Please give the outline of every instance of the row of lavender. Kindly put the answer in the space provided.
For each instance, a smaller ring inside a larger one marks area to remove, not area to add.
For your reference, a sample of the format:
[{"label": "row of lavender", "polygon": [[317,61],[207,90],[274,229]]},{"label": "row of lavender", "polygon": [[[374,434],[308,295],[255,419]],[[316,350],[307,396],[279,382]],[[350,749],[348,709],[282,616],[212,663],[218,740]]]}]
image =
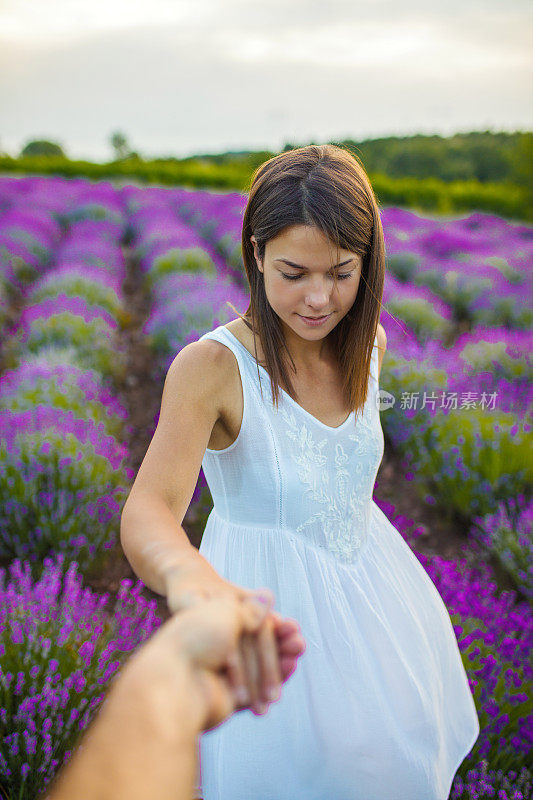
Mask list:
[{"label": "row of lavender", "polygon": [[[470,527],[470,536],[487,552],[497,557],[521,595],[533,599],[533,545],[531,540],[533,467],[529,458],[532,404],[531,326],[533,314],[527,303],[532,291],[533,229],[477,213],[437,230],[436,223],[397,209],[388,209],[384,222],[389,265],[384,294],[386,327],[389,344],[382,385],[399,400],[398,413],[383,413],[382,418],[388,437],[405,458],[428,502],[437,503],[444,514],[453,514],[458,522]],[[454,339],[454,326],[464,331]]]},{"label": "row of lavender", "polygon": [[[457,563],[416,554],[441,593],[450,612],[480,716],[482,735],[457,775],[452,794],[454,798],[471,797],[487,784],[502,797],[526,797],[531,776],[525,767],[531,751],[531,669],[529,655],[533,623],[531,608],[531,509],[520,495],[514,504],[513,485],[527,491],[529,476],[514,468],[508,495],[504,483],[489,488],[489,497],[477,493],[473,474],[485,475],[486,466],[471,448],[467,455],[472,484],[465,488],[464,475],[449,475],[445,433],[461,422],[463,433],[468,423],[446,410],[428,415],[443,449],[441,473],[451,484],[459,479],[465,493],[463,505],[455,507],[469,513],[473,524],[477,507],[496,512],[478,520],[479,527],[472,525],[470,549],[482,542],[497,553],[499,545],[512,539],[512,556],[502,550],[502,559],[516,580],[518,592],[500,592],[488,566],[469,568],[467,555]],[[145,191],[128,187],[128,206],[133,215],[141,203],[144,216],[133,225],[134,251],[153,291],[153,310],[144,330],[157,357],[154,374],[161,379],[177,351],[206,331],[235,317],[228,302],[242,312],[247,304],[247,294],[230,280],[238,268],[238,235],[244,199],[237,195],[224,197],[203,193]],[[457,312],[451,300],[428,291],[388,274],[384,301],[387,309],[396,303],[394,316],[410,346],[401,345],[385,314],[384,324],[388,332],[390,365],[383,371],[381,386],[427,384],[429,379],[444,381],[445,389],[461,392],[472,375],[467,357],[481,357],[483,346],[480,330],[446,348],[431,339],[431,308],[441,312],[434,339],[450,337]],[[526,462],[525,443],[529,405],[526,376],[529,367],[523,354],[524,334],[520,329],[483,328],[489,347],[492,339],[509,345],[499,366],[502,376],[487,356],[484,389],[502,393],[502,407],[497,416],[498,424],[523,425],[523,439],[511,440],[506,458],[515,446],[517,463]],[[395,446],[422,461],[421,424],[413,413],[382,413],[383,422]],[[199,245],[214,261],[218,277],[212,278],[212,267],[203,254],[197,265],[196,275],[184,274],[181,265]],[[471,408],[470,425],[475,429],[474,417],[488,443],[492,434],[489,415],[491,407]],[[145,231],[152,226],[164,235],[165,242],[156,253],[148,253]],[[391,231],[397,209],[383,211],[384,226]],[[195,228],[204,241],[199,243],[187,228],[184,241],[183,220]],[[527,284],[527,255],[522,254],[524,268],[519,283]],[[408,537],[406,521],[398,517],[393,523]],[[388,268],[399,264],[402,253],[392,253]],[[381,508],[393,518],[394,508],[377,500]],[[437,501],[449,500],[449,487],[445,487]],[[517,236],[527,243],[528,229],[519,229]],[[437,370],[435,365],[453,365],[453,371]],[[507,510],[516,512],[518,523],[515,527]],[[161,274],[161,262],[166,260],[166,275]],[[463,222],[477,225],[477,216]],[[150,273],[158,274],[157,281],[150,281]],[[451,447],[456,447],[457,426]],[[401,212],[413,222],[416,216]],[[497,531],[493,523],[495,517],[500,523]],[[472,314],[477,301],[472,297]]]},{"label": "row of lavender", "polygon": [[[155,351],[159,354],[161,375],[179,348],[208,328],[233,317],[229,307],[222,305],[228,298],[241,311],[247,300],[231,281],[239,267],[234,245],[242,204],[242,197],[170,191],[140,190],[126,187],[122,194],[130,215],[130,229],[135,238],[135,246],[149,286],[154,286],[154,313],[147,327]],[[523,724],[527,715],[523,692],[516,692],[518,704],[506,686],[498,693],[493,690],[494,673],[485,675],[483,680],[476,680],[474,666],[481,675],[488,647],[496,640],[507,645],[501,655],[511,662],[515,690],[520,687],[516,681],[524,680],[524,644],[531,629],[531,619],[518,603],[513,607],[513,596],[495,599],[495,585],[490,583],[488,575],[465,574],[465,564],[451,565],[435,559],[431,564],[424,564],[446,600],[449,610],[455,609],[456,632],[463,633],[461,647],[472,682],[476,684],[478,709],[483,708],[486,718],[482,748],[473,752],[469,764],[478,764],[480,755],[486,757],[490,765],[503,767],[518,766],[527,748],[528,732]],[[516,652],[511,652],[508,639],[510,633],[501,622],[512,606],[514,616],[510,637],[516,644]],[[501,619],[484,610],[499,602],[504,606]],[[518,783],[508,775],[493,778],[501,785],[510,780],[518,792]],[[506,707],[517,704],[518,711],[505,720]],[[499,705],[496,715],[490,701],[498,697]],[[477,655],[481,661],[469,664],[466,659]],[[454,790],[458,798],[463,790],[457,782]],[[506,664],[498,658],[496,672]],[[469,781],[473,786],[479,779],[473,774]],[[481,597],[479,590],[480,579],[483,586]]]},{"label": "row of lavender", "polygon": [[0,570],[0,789],[3,797],[33,798],[46,787],[103,700],[105,687],[121,661],[160,624],[154,609],[139,593],[139,584],[130,595],[128,585],[122,585],[113,613],[104,613],[108,595],[98,596],[83,587],[82,577],[100,566],[117,538],[119,513],[131,474],[125,467],[125,409],[116,392],[124,376],[126,354],[117,334],[124,313],[121,289],[125,268],[120,245],[125,229],[125,215],[113,187],[91,187],[84,181],[71,182],[30,179],[0,183],[0,288],[4,345],[2,351],[4,371],[0,376],[0,556],[10,571]]}]

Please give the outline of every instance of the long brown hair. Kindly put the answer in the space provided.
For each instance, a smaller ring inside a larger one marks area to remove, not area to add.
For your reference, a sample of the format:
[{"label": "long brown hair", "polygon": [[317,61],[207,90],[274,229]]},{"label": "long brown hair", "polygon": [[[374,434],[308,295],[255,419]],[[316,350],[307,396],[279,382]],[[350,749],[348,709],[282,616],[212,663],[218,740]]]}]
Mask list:
[{"label": "long brown hair", "polygon": [[234,310],[254,335],[254,351],[257,362],[256,334],[259,337],[271,383],[273,402],[278,405],[280,385],[296,400],[294,388],[280,354],[285,350],[290,358],[279,319],[271,307],[266,296],[262,272],[258,269],[250,236],[255,235],[260,259],[264,259],[266,243],[291,225],[312,225],[321,230],[337,249],[344,248],[362,256],[361,278],[356,298],[349,312],[327,336],[336,355],[343,380],[343,391],[356,415],[366,401],[373,344],[377,330],[383,292],[385,268],[385,249],[383,231],[376,199],[364,168],[354,154],[338,146],[325,144],[307,146],[281,153],[259,166],[252,175],[242,226],[242,250],[244,266],[250,287],[250,303],[243,315]]}]

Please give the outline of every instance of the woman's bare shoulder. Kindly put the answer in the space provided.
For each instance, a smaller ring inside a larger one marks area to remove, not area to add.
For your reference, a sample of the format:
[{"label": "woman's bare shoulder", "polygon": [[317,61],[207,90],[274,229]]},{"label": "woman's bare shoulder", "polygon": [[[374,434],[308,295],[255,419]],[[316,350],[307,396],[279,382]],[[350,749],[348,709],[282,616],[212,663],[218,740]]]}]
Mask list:
[{"label": "woman's bare shoulder", "polygon": [[235,381],[237,366],[235,357],[229,348],[217,340],[206,338],[185,345],[175,357],[169,368],[166,382],[173,386],[182,386],[187,385],[189,392],[194,394],[202,404],[206,404],[210,407],[215,404],[218,412],[225,407],[226,397],[229,388]]},{"label": "woman's bare shoulder", "polygon": [[208,379],[210,383],[220,383],[226,379],[236,359],[230,349],[224,344],[215,339],[205,338],[188,344],[181,349],[173,362],[187,363],[190,370],[196,372],[204,382]]}]

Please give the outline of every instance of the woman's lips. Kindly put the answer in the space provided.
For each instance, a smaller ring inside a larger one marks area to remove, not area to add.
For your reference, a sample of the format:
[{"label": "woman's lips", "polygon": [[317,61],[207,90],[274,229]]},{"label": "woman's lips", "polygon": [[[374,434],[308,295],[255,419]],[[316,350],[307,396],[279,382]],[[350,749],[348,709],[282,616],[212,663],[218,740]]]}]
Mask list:
[{"label": "woman's lips", "polygon": [[318,318],[312,318],[306,317],[302,315],[298,315],[308,324],[314,326],[319,325],[327,320],[331,315],[332,314],[328,314]]}]

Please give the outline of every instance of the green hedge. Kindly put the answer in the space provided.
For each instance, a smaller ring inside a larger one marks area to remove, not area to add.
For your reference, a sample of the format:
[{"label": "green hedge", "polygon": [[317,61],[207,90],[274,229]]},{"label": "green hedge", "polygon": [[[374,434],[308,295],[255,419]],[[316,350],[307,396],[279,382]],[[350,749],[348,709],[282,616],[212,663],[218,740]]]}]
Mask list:
[{"label": "green hedge", "polygon": [[[29,157],[16,159],[6,156],[0,157],[0,173],[41,174],[61,175],[66,177],[83,176],[94,180],[113,179],[125,182],[187,186],[197,188],[247,192],[253,171],[258,164],[254,153],[232,164],[218,164],[192,159],[177,161],[146,161],[132,159],[104,164],[70,160],[58,157]],[[391,178],[381,174],[369,174],[370,178],[379,203],[383,205],[398,205],[441,214],[459,214],[475,210],[523,221],[533,221],[533,202],[528,188],[509,183],[483,183],[475,180],[446,182],[435,178]],[[274,154],[265,152],[260,155],[264,161]]]}]

